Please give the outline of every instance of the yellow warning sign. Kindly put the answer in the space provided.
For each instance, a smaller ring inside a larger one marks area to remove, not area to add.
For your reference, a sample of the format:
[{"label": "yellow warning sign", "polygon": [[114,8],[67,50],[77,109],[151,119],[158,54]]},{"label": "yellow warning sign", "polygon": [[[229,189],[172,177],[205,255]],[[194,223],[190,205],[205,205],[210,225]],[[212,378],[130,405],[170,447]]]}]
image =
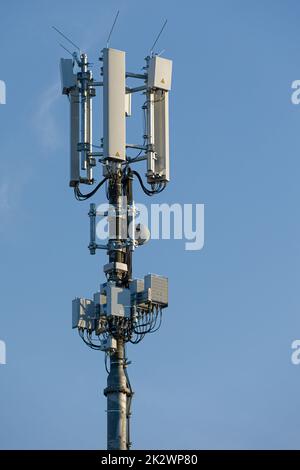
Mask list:
[{"label": "yellow warning sign", "polygon": [[162,78],[161,83],[164,84],[165,84],[165,82],[164,78]]},{"label": "yellow warning sign", "polygon": [[119,152],[116,152],[116,156],[119,157],[120,157],[120,156]]}]

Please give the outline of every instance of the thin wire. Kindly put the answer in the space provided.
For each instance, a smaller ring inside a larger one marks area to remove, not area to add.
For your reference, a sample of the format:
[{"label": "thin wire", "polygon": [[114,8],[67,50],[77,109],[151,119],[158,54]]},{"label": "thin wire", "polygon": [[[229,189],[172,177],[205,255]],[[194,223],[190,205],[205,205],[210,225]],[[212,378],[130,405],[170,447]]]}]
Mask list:
[{"label": "thin wire", "polygon": [[65,50],[72,56],[73,56],[73,53],[68,50],[65,46],[60,43],[58,44]]},{"label": "thin wire", "polygon": [[151,49],[150,48],[150,53],[152,56],[154,48],[160,37],[168,21],[167,19],[166,19],[158,35],[157,36],[155,41]]},{"label": "thin wire", "polygon": [[116,15],[112,26],[107,40],[107,49],[109,46],[109,42],[113,31],[119,15],[120,11],[121,10],[118,10]]},{"label": "thin wire", "polygon": [[57,28],[54,26],[52,26],[53,29],[61,35],[65,39],[76,48],[77,48],[80,53],[80,49],[79,46],[78,46],[65,35]]}]

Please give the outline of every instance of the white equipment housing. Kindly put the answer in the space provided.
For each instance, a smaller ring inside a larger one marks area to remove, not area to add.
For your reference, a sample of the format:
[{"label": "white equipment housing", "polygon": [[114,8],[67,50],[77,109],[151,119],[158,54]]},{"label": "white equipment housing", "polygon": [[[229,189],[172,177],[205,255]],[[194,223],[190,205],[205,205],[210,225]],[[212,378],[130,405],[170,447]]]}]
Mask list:
[{"label": "white equipment housing", "polygon": [[148,274],[142,279],[136,279],[130,282],[130,290],[133,296],[136,306],[147,309],[150,304],[158,305],[162,308],[168,307],[168,278],[154,274]]},{"label": "white equipment housing", "polygon": [[[126,160],[126,143],[125,104],[126,100],[125,91],[125,52],[109,48],[103,49],[103,98],[104,102],[103,111],[103,149],[105,158],[122,161]],[[127,112],[129,111],[127,104]]]},{"label": "white equipment housing", "polygon": [[111,336],[109,336],[101,341],[101,349],[110,353],[112,353],[116,351],[117,349],[117,340]]},{"label": "white equipment housing", "polygon": [[140,246],[143,245],[149,241],[151,237],[150,231],[148,227],[140,223],[135,226],[134,240],[136,244],[136,245]]},{"label": "white equipment housing", "polygon": [[172,69],[172,61],[158,56],[154,56],[149,59],[148,82],[148,88],[154,89],[159,89],[167,91],[171,91]]}]

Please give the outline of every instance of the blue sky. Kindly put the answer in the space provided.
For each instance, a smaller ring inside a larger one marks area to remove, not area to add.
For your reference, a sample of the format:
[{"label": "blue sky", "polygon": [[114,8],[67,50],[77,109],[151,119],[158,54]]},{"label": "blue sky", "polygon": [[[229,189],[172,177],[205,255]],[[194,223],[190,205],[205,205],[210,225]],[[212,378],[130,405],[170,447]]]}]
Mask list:
[{"label": "blue sky", "polygon": [[[299,183],[300,169],[300,107],[291,103],[291,82],[300,78],[300,4],[295,0],[210,0],[177,2],[143,1],[90,1],[85,17],[81,1],[33,0],[1,3],[0,49],[1,53],[0,79],[7,84],[7,104],[0,106],[0,278],[1,284],[0,339],[7,343],[7,365],[0,367],[0,449],[66,449],[106,448],[106,402],[102,392],[106,382],[103,354],[87,349],[71,328],[71,299],[76,296],[89,296],[103,281],[104,254],[92,258],[88,253],[88,203],[77,203],[68,187],[68,111],[66,99],[60,95],[58,62],[63,53],[51,25],[56,25],[88,52],[97,69],[97,60],[106,40],[115,12],[120,8],[120,17],[110,45],[127,51],[127,70],[139,70],[165,17],[169,23],[158,45],[175,64],[171,104],[171,185],[154,202],[205,203],[205,247],[199,252],[184,251],[184,241],[152,241],[135,254],[135,272],[138,277],[152,271],[170,277],[170,303],[160,332],[127,349],[133,363],[129,370],[135,393],[133,406],[132,437],[135,448],[212,449],[299,448],[299,406],[300,368],[291,364],[291,342],[300,338],[299,293],[300,255]],[[131,135],[139,136],[138,120],[132,120]],[[145,202],[136,185],[136,199]],[[94,201],[104,202],[103,192]]]}]

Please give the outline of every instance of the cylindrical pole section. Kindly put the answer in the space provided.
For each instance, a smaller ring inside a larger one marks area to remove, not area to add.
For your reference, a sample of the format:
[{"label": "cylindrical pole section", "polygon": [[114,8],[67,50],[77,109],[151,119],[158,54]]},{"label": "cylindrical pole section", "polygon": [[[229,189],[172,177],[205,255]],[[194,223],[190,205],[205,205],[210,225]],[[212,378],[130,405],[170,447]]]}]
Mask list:
[{"label": "cylindrical pole section", "polygon": [[119,339],[117,342],[117,349],[115,353],[110,356],[110,370],[107,381],[107,388],[103,391],[107,398],[107,450],[127,450],[127,398],[130,394],[130,391],[127,386],[126,376],[124,370],[124,363],[125,359],[124,352],[124,345],[123,340]]},{"label": "cylindrical pole section", "polygon": [[[126,360],[124,348],[125,345],[124,340],[118,333],[118,326],[116,333],[117,341],[117,346],[115,352],[110,355],[110,369],[107,381],[107,388],[103,391],[107,399],[107,450],[128,450],[130,446],[129,426],[130,408],[132,392],[125,369],[126,365]],[[111,164],[111,173],[108,190],[109,202],[115,209],[115,233],[112,240],[114,243],[108,250],[110,263],[118,263],[129,264],[130,276],[131,278],[131,259],[128,259],[126,247],[122,246],[124,241],[127,237],[128,227],[124,236],[122,228],[124,228],[123,219],[123,198],[124,192],[132,201],[132,195],[131,180],[128,188],[124,187],[124,180],[121,165],[117,163],[116,165]],[[128,283],[128,271],[127,278],[115,268],[108,276],[108,282],[114,282],[121,287],[125,287]]]}]

